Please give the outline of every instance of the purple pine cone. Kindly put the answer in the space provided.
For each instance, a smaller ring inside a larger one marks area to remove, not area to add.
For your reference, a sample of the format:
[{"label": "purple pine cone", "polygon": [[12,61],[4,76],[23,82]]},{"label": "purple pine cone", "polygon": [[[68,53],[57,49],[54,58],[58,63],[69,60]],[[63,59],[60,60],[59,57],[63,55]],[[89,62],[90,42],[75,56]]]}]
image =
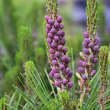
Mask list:
[{"label": "purple pine cone", "polygon": [[91,41],[91,44],[90,42],[88,46],[91,48],[93,48],[94,45]]},{"label": "purple pine cone", "polygon": [[62,70],[66,69],[65,68],[64,64],[60,64],[60,69]]},{"label": "purple pine cone", "polygon": [[64,31],[60,30],[57,32],[58,36],[60,36],[64,37],[65,33]]},{"label": "purple pine cone", "polygon": [[98,58],[94,58],[93,62],[96,63],[98,62]]},{"label": "purple pine cone", "polygon": [[53,27],[50,32],[53,34],[57,33],[56,32],[56,31]]},{"label": "purple pine cone", "polygon": [[62,51],[63,47],[62,45],[59,45],[58,48],[59,51]]},{"label": "purple pine cone", "polygon": [[61,77],[59,73],[55,73],[54,76],[56,79],[61,79]]},{"label": "purple pine cone", "polygon": [[57,17],[57,22],[60,23],[62,22],[62,17],[60,16]]},{"label": "purple pine cone", "polygon": [[53,60],[52,63],[52,64],[56,66],[57,64],[58,66],[58,64],[57,60]]},{"label": "purple pine cone", "polygon": [[70,70],[69,74],[68,75],[69,78],[71,78],[73,74],[74,73]]},{"label": "purple pine cone", "polygon": [[83,43],[83,46],[86,48],[88,48],[88,44],[85,40]]},{"label": "purple pine cone", "polygon": [[73,82],[71,81],[68,83],[68,87],[69,89],[72,88],[73,84]]},{"label": "purple pine cone", "polygon": [[60,87],[61,87],[61,82],[60,81],[56,81],[55,84],[55,86]]},{"label": "purple pine cone", "polygon": [[46,28],[46,32],[49,33],[50,29]]},{"label": "purple pine cone", "polygon": [[53,38],[53,34],[52,33],[48,33],[48,37],[51,38]]},{"label": "purple pine cone", "polygon": [[55,55],[54,54],[50,54],[49,57],[51,60],[55,59]]},{"label": "purple pine cone", "polygon": [[57,58],[60,58],[60,54],[61,53],[57,52],[55,54]]},{"label": "purple pine cone", "polygon": [[87,80],[87,78],[85,74],[82,75],[83,80]]},{"label": "purple pine cone", "polygon": [[50,43],[53,41],[49,38],[47,38],[47,42]]},{"label": "purple pine cone", "polygon": [[92,75],[93,77],[96,73],[96,70],[92,70]]},{"label": "purple pine cone", "polygon": [[50,24],[46,24],[46,28],[50,30],[51,29],[51,25]]},{"label": "purple pine cone", "polygon": [[64,53],[65,55],[68,50],[68,48],[66,46],[63,51]]},{"label": "purple pine cone", "polygon": [[63,45],[67,42],[66,41],[64,37],[62,38],[60,43]]},{"label": "purple pine cone", "polygon": [[70,58],[68,57],[67,56],[65,62],[68,64],[70,62]]},{"label": "purple pine cone", "polygon": [[56,53],[55,52],[55,50],[51,48],[50,47],[49,52],[52,54]]},{"label": "purple pine cone", "polygon": [[88,55],[90,54],[90,53],[89,49],[85,48],[84,47],[83,52]]},{"label": "purple pine cone", "polygon": [[91,55],[89,56],[90,60],[93,60],[95,58],[93,57],[95,56]]},{"label": "purple pine cone", "polygon": [[86,70],[82,67],[79,67],[78,69],[80,73],[84,73],[85,71]]},{"label": "purple pine cone", "polygon": [[48,19],[48,23],[51,25],[53,25],[53,23],[54,23],[52,19]]},{"label": "purple pine cone", "polygon": [[54,67],[53,69],[52,67],[52,72],[55,73],[59,72],[58,71],[58,69]]},{"label": "purple pine cone", "polygon": [[51,48],[56,48],[57,46],[58,45],[54,42],[51,43]]},{"label": "purple pine cone", "polygon": [[60,24],[60,29],[63,29],[64,28],[64,24]]},{"label": "purple pine cone", "polygon": [[66,79],[65,80],[64,78],[63,83],[65,86],[68,82],[68,80]]},{"label": "purple pine cone", "polygon": [[49,75],[50,78],[53,78],[54,77],[54,73],[52,72],[50,72]]},{"label": "purple pine cone", "polygon": [[58,36],[54,36],[54,39],[57,43],[59,41],[59,37]]},{"label": "purple pine cone", "polygon": [[84,42],[90,43],[90,39],[88,38],[83,39],[86,41]]},{"label": "purple pine cone", "polygon": [[67,57],[64,55],[62,58],[63,63],[65,61]]},{"label": "purple pine cone", "polygon": [[54,25],[55,28],[59,28],[59,23],[57,22],[55,22]]},{"label": "purple pine cone", "polygon": [[68,72],[72,71],[68,68],[67,67],[65,71],[67,75],[68,74],[70,73]]},{"label": "purple pine cone", "polygon": [[45,16],[45,20],[48,21],[49,20],[49,16]]},{"label": "purple pine cone", "polygon": [[97,45],[95,46],[94,46],[93,50],[94,48],[94,52],[95,51],[99,50],[99,46]]},{"label": "purple pine cone", "polygon": [[84,37],[85,38],[89,38],[89,34],[86,32],[83,33]]},{"label": "purple pine cone", "polygon": [[82,66],[87,66],[87,63],[81,60],[80,60],[79,64]]}]

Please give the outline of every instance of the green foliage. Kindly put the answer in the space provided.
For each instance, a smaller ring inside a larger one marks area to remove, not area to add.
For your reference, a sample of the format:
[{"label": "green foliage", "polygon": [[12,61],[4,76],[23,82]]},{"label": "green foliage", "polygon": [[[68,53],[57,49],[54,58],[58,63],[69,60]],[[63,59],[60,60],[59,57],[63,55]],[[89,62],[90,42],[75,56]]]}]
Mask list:
[{"label": "green foliage", "polygon": [[[97,12],[97,20],[98,32],[102,38],[106,39],[104,35],[105,33],[105,15],[104,11],[105,13],[104,3],[103,5],[103,0],[102,0],[98,1],[97,5],[98,3]],[[106,42],[106,41],[105,40],[105,42]]]},{"label": "green foliage", "polygon": [[38,47],[37,49],[36,47],[35,54],[35,62],[37,67],[39,71],[43,72],[42,68],[44,68],[47,63],[45,64],[46,63],[41,63],[45,61],[46,62],[47,61],[46,58],[46,53],[44,48],[42,47]]},{"label": "green foliage", "polygon": [[[78,100],[75,100],[74,97],[77,96],[74,91],[72,89],[72,91],[68,93],[68,91],[56,91],[58,92],[57,94],[54,90],[50,91],[49,90],[49,85],[50,85],[51,90],[53,87],[51,84],[51,83],[48,85],[47,86],[46,80],[42,78],[42,76],[38,72],[35,66],[32,61],[27,61],[25,65],[25,72],[26,76],[25,78],[27,83],[27,87],[29,87],[25,90],[27,91],[23,91],[18,88],[16,88],[16,90],[10,98],[7,97],[8,102],[7,106],[9,109],[10,110],[13,108],[13,110],[19,110],[19,108],[22,108],[22,110],[30,110],[28,109],[37,110],[35,109],[42,110],[50,110],[51,107],[51,110],[68,110],[69,107],[69,110],[73,110],[73,108],[77,110],[98,110],[102,107],[101,106],[100,104],[97,104],[100,98],[104,96],[107,96],[109,95],[110,91],[110,86],[108,89],[103,95],[103,96],[99,96],[101,85],[99,85],[100,79],[99,75],[100,77],[99,71],[95,76],[89,83],[90,87],[91,87],[90,98],[86,97],[83,102],[81,107],[78,96]],[[109,100],[107,100],[106,103],[109,104],[105,107],[109,109],[110,107]],[[46,77],[48,81],[50,80],[47,73],[45,71]],[[55,92],[55,97],[53,97],[53,95]],[[23,103],[24,102],[26,103]],[[80,107],[82,108],[79,108]]]},{"label": "green foliage", "polygon": [[100,74],[102,87],[102,89],[104,85],[104,88],[107,88],[108,76],[108,63],[109,65],[108,58],[109,50],[107,46],[102,46],[100,49],[99,60],[100,60],[99,64],[100,62]]},{"label": "green foliage", "polygon": [[[97,11],[97,4],[96,0],[87,0],[87,6],[86,10],[87,14],[87,22],[88,32],[94,35],[96,34],[96,25]],[[92,37],[92,36],[91,35],[91,37]]]},{"label": "green foliage", "polygon": [[5,106],[6,102],[6,98],[4,97],[5,98],[1,98],[0,101],[0,110],[6,110],[6,104]]},{"label": "green foliage", "polygon": [[18,42],[19,52],[21,53],[20,56],[24,57],[22,59],[24,63],[26,61],[30,58],[32,58],[33,52],[33,47],[32,40],[32,36],[31,32],[28,27],[26,27],[22,26],[19,30],[18,38]]}]

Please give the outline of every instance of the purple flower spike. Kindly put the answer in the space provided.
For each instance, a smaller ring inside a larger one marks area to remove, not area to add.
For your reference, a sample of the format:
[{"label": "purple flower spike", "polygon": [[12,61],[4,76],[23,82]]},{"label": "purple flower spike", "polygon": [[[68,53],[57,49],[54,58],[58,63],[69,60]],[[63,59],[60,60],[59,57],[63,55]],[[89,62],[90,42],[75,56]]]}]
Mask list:
[{"label": "purple flower spike", "polygon": [[[62,17],[60,16],[54,18],[56,19],[49,19],[52,17],[48,17],[49,16],[45,17],[45,18],[47,22],[46,27],[46,31],[48,36],[47,37],[47,42],[49,47],[49,51],[50,55],[49,56],[51,68],[52,69],[50,73],[49,72],[49,77],[54,79],[58,81],[53,82],[55,83],[53,84],[57,87],[61,87],[60,88],[64,87],[69,90],[72,86],[72,82],[70,81],[72,77],[73,73],[68,67],[70,60],[70,58],[66,56],[66,54],[68,50],[68,48],[64,48],[64,46],[66,42],[66,40],[64,36],[65,36],[65,32],[62,29],[65,27],[63,26],[65,25],[61,24],[62,20]],[[64,85],[68,84],[67,85],[67,86]]]},{"label": "purple flower spike", "polygon": [[62,17],[60,16],[57,17],[57,22],[60,23],[62,22]]},{"label": "purple flower spike", "polygon": [[71,81],[68,83],[68,87],[69,89],[73,86],[73,82]]},{"label": "purple flower spike", "polygon": [[89,34],[86,32],[83,33],[84,37],[85,38],[89,38]]},{"label": "purple flower spike", "polygon": [[82,75],[83,80],[87,80],[87,78],[85,74]]},{"label": "purple flower spike", "polygon": [[[96,62],[97,64],[98,60],[97,55],[99,51],[99,46],[98,42],[99,44],[99,39],[92,34],[91,31],[89,32],[84,32],[84,40],[83,45],[84,49],[83,47],[83,52],[84,53],[80,54],[82,58],[82,61],[81,59],[79,63],[80,67],[78,69],[80,74],[83,73],[82,77],[83,79],[84,80],[93,78],[90,76],[94,76],[96,74],[96,70],[93,70],[93,69],[95,65]],[[87,75],[85,74],[85,70],[87,70]],[[91,70],[93,71],[88,71]]]}]

